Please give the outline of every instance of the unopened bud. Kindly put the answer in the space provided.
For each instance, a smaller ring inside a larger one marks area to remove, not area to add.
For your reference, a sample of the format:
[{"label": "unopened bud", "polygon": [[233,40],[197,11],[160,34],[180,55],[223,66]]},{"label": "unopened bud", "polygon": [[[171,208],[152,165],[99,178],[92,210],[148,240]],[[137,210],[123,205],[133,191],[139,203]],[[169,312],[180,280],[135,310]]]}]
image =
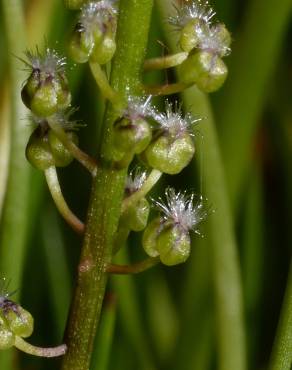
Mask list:
[{"label": "unopened bud", "polygon": [[92,33],[86,32],[86,31],[81,24],[77,24],[77,25],[74,30],[69,43],[69,53],[71,58],[77,63],[85,63],[87,62],[94,47],[95,42]]}]

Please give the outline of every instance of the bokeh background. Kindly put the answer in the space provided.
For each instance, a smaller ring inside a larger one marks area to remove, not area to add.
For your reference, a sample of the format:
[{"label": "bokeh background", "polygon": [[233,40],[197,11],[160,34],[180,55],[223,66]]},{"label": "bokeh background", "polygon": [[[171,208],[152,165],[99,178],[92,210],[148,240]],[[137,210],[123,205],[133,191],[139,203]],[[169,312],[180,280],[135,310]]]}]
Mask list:
[{"label": "bokeh background", "polygon": [[[214,0],[211,4],[216,11],[218,19],[226,24],[233,37],[232,53],[226,60],[229,70],[228,80],[221,90],[209,96],[223,163],[227,197],[236,239],[242,286],[244,315],[249,370],[267,369],[278,322],[286,285],[291,257],[292,235],[292,112],[291,97],[292,75],[291,52],[291,16],[292,2],[288,0]],[[29,48],[46,44],[66,55],[66,44],[77,13],[65,9],[61,0],[27,0],[22,2],[26,25],[21,24],[21,16],[9,19],[8,25],[0,7],[0,233],[0,274],[11,280],[11,290],[18,289],[14,299],[18,301],[35,316],[35,330],[30,342],[43,346],[61,344],[73,288],[81,241],[62,220],[55,208],[42,175],[26,163],[23,149],[32,129],[25,110],[19,99],[21,84],[26,75],[22,65],[17,59]],[[161,370],[209,370],[218,368],[218,356],[216,314],[217,306],[214,299],[214,273],[211,238],[220,238],[220,231],[215,237],[207,222],[202,231],[204,238],[193,237],[192,257],[183,265],[172,268],[160,266],[138,276],[111,278],[105,303],[102,324],[96,342],[92,370]],[[86,66],[77,66],[68,59],[68,74],[75,105],[79,107],[75,117],[85,123],[86,127],[80,130],[80,145],[93,155],[97,152],[99,133],[105,104]],[[90,177],[78,163],[74,163],[59,173],[66,200],[80,217],[85,219],[90,189]],[[204,117],[197,129],[198,160],[193,163],[178,177],[165,177],[152,194],[157,197],[167,185],[199,192],[201,179],[204,197],[204,174],[206,163],[204,153],[208,151],[200,135],[204,121],[211,117]],[[0,352],[0,370],[46,369],[58,368],[59,361],[38,359],[13,351]],[[165,18],[156,5],[153,12],[148,52],[149,56],[162,55],[168,52],[168,42],[173,35],[165,31]],[[139,245],[141,235],[131,235],[127,248],[123,249],[119,257],[121,261],[136,260],[144,256]],[[145,83],[171,82],[175,78],[174,71],[145,75]],[[11,50],[8,45],[10,39],[17,39],[17,50]],[[209,198],[215,212],[220,211],[217,204]],[[155,104],[163,107],[162,99],[156,99]],[[195,101],[192,110],[196,111]]]}]

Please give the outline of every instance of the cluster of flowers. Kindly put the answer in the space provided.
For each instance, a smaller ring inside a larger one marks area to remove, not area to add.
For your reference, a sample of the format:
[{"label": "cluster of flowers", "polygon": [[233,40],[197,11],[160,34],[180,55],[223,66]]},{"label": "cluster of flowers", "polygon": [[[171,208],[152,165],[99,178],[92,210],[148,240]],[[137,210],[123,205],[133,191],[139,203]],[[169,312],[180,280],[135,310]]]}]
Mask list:
[{"label": "cluster of flowers", "polygon": [[21,95],[24,103],[31,112],[31,118],[36,127],[29,140],[26,150],[26,155],[29,162],[35,167],[41,170],[45,170],[52,166],[64,167],[71,163],[73,159],[72,155],[59,139],[49,125],[50,121],[57,122],[61,127],[65,129],[67,138],[75,143],[79,142],[75,132],[76,126],[75,122],[69,123],[69,117],[74,110],[69,108],[71,103],[71,96],[65,71],[65,58],[60,57],[56,51],[47,48],[43,54],[38,51],[25,53],[28,61],[24,61],[29,69],[30,74],[22,89]]},{"label": "cluster of flowers", "polygon": [[[195,153],[195,147],[193,139],[193,125],[199,120],[188,113],[184,115],[180,104],[167,102],[165,112],[160,112],[151,105],[151,96],[145,97],[129,96],[124,108],[118,111],[118,118],[112,127],[112,142],[113,146],[112,159],[114,165],[128,167],[135,155],[139,155],[140,160],[149,168],[171,175],[178,174],[189,164]],[[52,127],[52,122],[61,129],[70,143],[77,144],[78,139],[74,131],[76,124],[69,121],[71,97],[65,73],[65,60],[54,51],[48,48],[43,56],[39,52],[27,53],[30,75],[22,90],[22,97],[25,104],[31,111],[37,126],[28,143],[26,153],[28,159],[37,169],[45,170],[51,166],[66,166],[73,160],[72,153]],[[205,219],[208,213],[202,198],[184,193],[177,193],[172,189],[166,189],[166,204],[161,201],[155,202],[161,214],[147,225],[150,207],[146,197],[140,197],[138,201],[131,204],[124,210],[120,220],[120,227],[135,231],[145,230],[143,236],[143,248],[150,257],[159,257],[164,264],[171,265],[184,262],[190,254],[190,230],[197,232],[199,223]],[[226,76],[227,70],[221,58],[228,54],[231,37],[224,24],[211,24],[214,13],[207,5],[203,5],[200,1],[177,8],[177,15],[168,20],[180,30],[180,43],[182,50],[188,54],[187,58],[180,66],[183,82],[197,84],[203,91],[214,91],[222,84]],[[115,38],[117,19],[117,11],[114,0],[84,1],[67,1],[66,5],[72,9],[80,9],[80,14],[69,45],[70,56],[78,63],[90,62],[104,64],[111,60],[116,50]],[[125,190],[125,197],[129,197],[140,190],[147,179],[145,172],[130,173]]]},{"label": "cluster of flowers", "polygon": [[228,71],[226,66],[221,57],[227,56],[230,52],[231,36],[224,23],[212,23],[215,13],[209,6],[207,2],[202,3],[201,0],[195,2],[186,4],[181,7],[176,9],[177,13],[175,16],[169,18],[169,23],[175,27],[179,32],[179,43],[182,50],[189,54],[187,59],[180,65],[180,80],[188,84],[196,84],[200,90],[208,93],[218,90],[222,85],[226,79]]},{"label": "cluster of flowers", "polygon": [[[122,215],[120,222],[120,228],[127,228],[133,231],[144,231],[142,240],[142,244],[145,252],[151,257],[158,257],[163,264],[170,266],[185,262],[189,256],[191,247],[190,231],[200,234],[198,228],[199,224],[207,217],[209,210],[205,205],[202,197],[195,197],[193,193],[189,195],[179,192],[177,194],[173,188],[167,188],[165,192],[166,198],[166,203],[160,197],[159,201],[153,201],[156,207],[160,211],[160,215],[148,223],[150,209],[150,205],[145,197],[141,198],[137,203],[129,207]],[[128,196],[140,190],[146,180],[146,173],[138,170],[128,176],[126,187],[125,196]]]},{"label": "cluster of flowers", "polygon": [[6,349],[10,348],[15,345],[16,336],[17,337],[25,338],[30,336],[33,332],[34,322],[33,318],[29,312],[24,309],[19,305],[9,299],[9,298],[13,293],[8,293],[8,285],[5,279],[1,279],[0,282],[0,349]]}]

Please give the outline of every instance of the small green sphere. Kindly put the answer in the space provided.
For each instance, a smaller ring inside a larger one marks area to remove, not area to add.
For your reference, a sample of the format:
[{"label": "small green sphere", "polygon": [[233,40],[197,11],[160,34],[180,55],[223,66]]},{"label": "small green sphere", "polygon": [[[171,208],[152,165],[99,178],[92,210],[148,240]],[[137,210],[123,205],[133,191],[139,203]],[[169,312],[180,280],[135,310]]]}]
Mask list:
[{"label": "small green sphere", "polygon": [[131,121],[126,118],[121,119],[114,127],[113,134],[113,139],[115,147],[117,151],[125,153],[132,150],[135,154],[141,153],[149,144],[151,140],[152,136],[152,132],[149,123],[145,120],[141,118]]},{"label": "small green sphere", "polygon": [[225,64],[221,58],[215,54],[211,52],[205,51],[199,51],[189,56],[189,57],[186,61],[181,64],[180,69],[180,73],[181,81],[188,84],[192,83],[196,84],[201,91],[208,93],[213,92],[217,90],[222,86],[226,79],[228,72],[227,68]]},{"label": "small green sphere", "polygon": [[101,41],[102,42],[96,43],[95,42],[95,46],[90,57],[91,61],[92,61],[101,65],[108,63],[113,57],[115,53],[116,49],[116,43],[114,37],[112,36],[105,35]]},{"label": "small green sphere", "polygon": [[186,132],[175,139],[168,135],[162,135],[152,142],[147,148],[143,154],[143,158],[147,163],[151,167],[160,170],[161,172],[173,175],[173,174],[177,174],[190,163],[195,151],[195,147],[192,139],[190,135]]},{"label": "small green sphere", "polygon": [[[74,159],[71,153],[63,144],[57,137],[51,129],[48,134],[48,140],[51,151],[52,154],[55,161],[55,165],[58,167],[65,167],[69,165],[73,160]],[[78,143],[78,136],[73,132],[66,132],[68,139],[77,145]]]},{"label": "small green sphere", "polygon": [[137,232],[141,231],[146,227],[150,210],[150,206],[146,198],[142,198],[134,205],[129,207],[123,214],[121,218],[121,222],[125,225],[131,230]]},{"label": "small green sphere", "polygon": [[160,254],[157,248],[157,239],[159,235],[163,228],[162,224],[163,220],[159,217],[157,217],[149,223],[145,230],[143,234],[142,240],[142,244],[145,251],[148,256],[152,257],[156,257]]},{"label": "small green sphere", "polygon": [[180,42],[181,49],[186,52],[190,52],[194,48],[198,47],[200,41],[200,37],[202,30],[203,26],[202,22],[198,19],[192,19],[184,26],[181,32],[180,38],[179,42]]},{"label": "small green sphere", "polygon": [[15,337],[14,333],[10,330],[8,325],[4,317],[1,314],[0,319],[0,350],[5,350],[10,348],[14,346],[15,341]]},{"label": "small green sphere", "polygon": [[37,90],[32,98],[30,108],[32,112],[36,115],[40,117],[47,117],[52,115],[57,112],[58,108],[58,99],[56,91],[53,84],[51,83],[45,83],[37,89]]},{"label": "small green sphere", "polygon": [[95,42],[92,34],[87,32],[83,31],[74,30],[74,31],[69,42],[69,54],[72,59],[77,63],[84,63],[88,62],[91,53],[94,47]]},{"label": "small green sphere", "polygon": [[56,164],[53,156],[49,145],[47,136],[42,136],[38,127],[31,135],[28,143],[26,149],[26,157],[29,162],[36,168],[43,171]]},{"label": "small green sphere", "polygon": [[25,338],[30,336],[32,334],[34,326],[34,320],[31,314],[20,306],[18,306],[18,311],[17,313],[11,310],[5,315],[8,324],[12,332],[17,336]]},{"label": "small green sphere", "polygon": [[26,107],[30,109],[32,99],[40,85],[40,75],[38,71],[33,71],[23,87],[21,91],[21,94],[22,100]]},{"label": "small green sphere", "polygon": [[189,233],[184,231],[181,227],[172,225],[167,227],[161,232],[157,238],[157,249],[160,255],[160,259],[163,264],[170,266],[176,265],[185,262],[189,256],[190,252],[191,244],[190,240]]}]

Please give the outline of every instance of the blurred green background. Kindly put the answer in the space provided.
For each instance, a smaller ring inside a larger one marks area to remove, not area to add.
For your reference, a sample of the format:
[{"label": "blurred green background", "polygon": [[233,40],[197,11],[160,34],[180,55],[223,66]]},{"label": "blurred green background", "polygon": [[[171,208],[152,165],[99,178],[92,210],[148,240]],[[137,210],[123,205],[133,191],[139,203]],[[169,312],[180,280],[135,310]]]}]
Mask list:
[{"label": "blurred green background", "polygon": [[[226,60],[229,70],[228,80],[221,90],[209,96],[216,126],[225,174],[225,181],[238,250],[244,302],[244,315],[249,369],[267,369],[288,276],[292,242],[292,111],[291,98],[292,74],[291,43],[292,31],[290,21],[292,2],[287,0],[213,0],[212,4],[220,21],[225,22],[233,37],[233,52]],[[35,331],[29,342],[43,346],[61,343],[68,313],[81,241],[63,221],[55,209],[42,174],[26,165],[23,148],[31,130],[26,111],[19,101],[20,79],[27,76],[15,56],[22,57],[25,49],[46,43],[62,53],[66,53],[66,45],[76,14],[65,9],[61,0],[25,0],[24,4],[26,37],[23,31],[20,18],[10,19],[8,27],[3,12],[6,1],[2,1],[0,13],[0,230],[0,273],[11,280],[11,290],[18,289],[16,299],[35,316]],[[138,276],[111,278],[104,307],[102,323],[96,342],[92,370],[129,370],[133,369],[150,370],[209,370],[218,368],[218,348],[216,344],[216,306],[214,302],[214,278],[210,242],[211,235],[207,223],[203,228],[204,238],[194,237],[191,257],[184,265],[172,268],[160,266]],[[76,117],[88,125],[80,131],[80,146],[92,155],[96,155],[100,127],[104,109],[104,102],[86,66],[77,66],[68,60],[68,73],[74,99],[73,104],[79,107]],[[90,188],[90,177],[76,162],[59,172],[65,198],[78,215],[85,220]],[[205,170],[204,153],[207,149],[197,135],[199,166],[193,163],[177,177],[165,177],[151,196],[157,196],[169,184],[181,189],[199,190],[199,184]],[[37,359],[14,351],[0,352],[0,370],[48,369],[58,368],[58,361]],[[161,55],[166,52],[170,35],[165,33],[165,19],[155,5],[149,41],[148,56]],[[119,256],[120,260],[139,259],[143,254],[139,245],[140,235],[131,235],[128,246]],[[146,83],[173,81],[174,73],[151,73],[144,78]],[[18,44],[16,51],[9,48],[10,38],[17,38]],[[209,197],[213,208],[217,211],[218,205]],[[156,105],[162,104],[161,99],[156,99]],[[197,128],[204,125],[204,118]],[[195,101],[192,110],[196,111]]]}]

